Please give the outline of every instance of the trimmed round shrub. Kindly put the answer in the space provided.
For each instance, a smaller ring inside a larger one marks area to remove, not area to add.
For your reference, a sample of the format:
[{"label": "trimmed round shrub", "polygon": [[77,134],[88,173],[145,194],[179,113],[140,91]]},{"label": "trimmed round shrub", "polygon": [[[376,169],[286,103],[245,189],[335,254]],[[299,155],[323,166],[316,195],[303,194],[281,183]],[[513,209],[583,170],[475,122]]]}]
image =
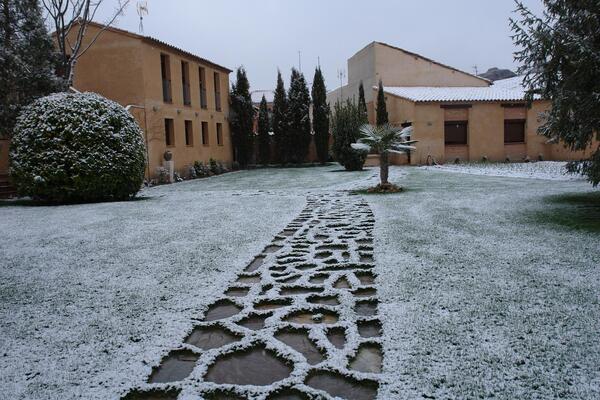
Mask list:
[{"label": "trimmed round shrub", "polygon": [[130,199],[139,191],[143,183],[145,166],[145,149],[143,133],[132,115],[122,106],[95,93],[60,93],[38,99],[20,113],[12,138],[10,154],[11,165],[10,170],[11,177],[20,195],[51,202],[92,202]]}]

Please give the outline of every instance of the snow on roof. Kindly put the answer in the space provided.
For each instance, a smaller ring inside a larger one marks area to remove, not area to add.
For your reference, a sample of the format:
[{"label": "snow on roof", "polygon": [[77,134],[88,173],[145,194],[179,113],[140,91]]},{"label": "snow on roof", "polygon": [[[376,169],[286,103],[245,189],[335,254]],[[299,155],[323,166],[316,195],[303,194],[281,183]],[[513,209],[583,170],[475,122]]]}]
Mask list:
[{"label": "snow on roof", "polygon": [[523,101],[525,98],[525,89],[522,84],[522,77],[515,77],[497,81],[492,85],[488,87],[385,87],[384,92],[416,102],[448,102],[471,101]]},{"label": "snow on roof", "polygon": [[274,91],[272,90],[256,90],[251,92],[251,94],[252,102],[256,104],[261,102],[263,95],[265,96],[267,102],[269,103],[273,103],[274,99]]}]

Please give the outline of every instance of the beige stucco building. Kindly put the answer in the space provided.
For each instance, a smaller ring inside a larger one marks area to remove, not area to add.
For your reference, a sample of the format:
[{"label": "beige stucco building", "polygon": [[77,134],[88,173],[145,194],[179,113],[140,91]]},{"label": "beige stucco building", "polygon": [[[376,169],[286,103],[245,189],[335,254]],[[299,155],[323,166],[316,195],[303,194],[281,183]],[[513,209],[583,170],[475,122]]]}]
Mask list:
[{"label": "beige stucco building", "polygon": [[[537,134],[540,113],[549,108],[551,102],[539,99],[528,105],[524,100],[525,93],[519,77],[492,82],[411,52],[383,43],[373,42],[348,59],[348,84],[329,93],[328,101],[332,104],[341,99],[353,98],[357,100],[360,82],[364,84],[370,123],[374,123],[378,81],[383,81],[389,120],[391,124],[414,127],[411,139],[418,140],[417,149],[411,156],[410,164],[425,164],[430,162],[479,161],[485,158],[491,161],[519,161],[524,159],[567,160],[580,159],[587,156],[586,152],[571,152],[561,144],[549,144],[547,138]],[[409,161],[405,155],[392,157],[392,163],[402,164]]]},{"label": "beige stucco building", "polygon": [[[196,161],[208,162],[211,157],[230,166],[233,156],[228,119],[229,107],[229,69],[154,38],[144,36],[114,28],[110,28],[102,33],[90,49],[79,59],[75,72],[74,86],[76,90],[95,92],[115,101],[128,108],[138,121],[145,133],[148,155],[147,176],[156,177],[157,170],[163,163],[165,150],[171,151],[175,169],[184,177],[188,172],[188,167]],[[86,35],[88,39],[95,37],[100,25],[92,24]]]}]

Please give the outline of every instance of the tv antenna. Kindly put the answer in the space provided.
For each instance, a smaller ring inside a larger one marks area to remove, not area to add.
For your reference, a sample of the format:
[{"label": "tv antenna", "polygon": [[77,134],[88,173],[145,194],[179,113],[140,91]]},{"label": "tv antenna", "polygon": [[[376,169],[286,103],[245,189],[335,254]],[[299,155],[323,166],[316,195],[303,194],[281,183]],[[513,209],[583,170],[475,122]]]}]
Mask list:
[{"label": "tv antenna", "polygon": [[340,79],[340,98],[344,97],[343,96],[343,81],[346,76],[346,71],[343,69],[338,69],[337,73],[337,77]]},{"label": "tv antenna", "polygon": [[144,16],[146,16],[149,14],[148,5],[146,0],[141,0],[137,2],[137,12],[139,16],[140,20],[139,28],[139,32],[142,33],[144,32],[143,20]]}]

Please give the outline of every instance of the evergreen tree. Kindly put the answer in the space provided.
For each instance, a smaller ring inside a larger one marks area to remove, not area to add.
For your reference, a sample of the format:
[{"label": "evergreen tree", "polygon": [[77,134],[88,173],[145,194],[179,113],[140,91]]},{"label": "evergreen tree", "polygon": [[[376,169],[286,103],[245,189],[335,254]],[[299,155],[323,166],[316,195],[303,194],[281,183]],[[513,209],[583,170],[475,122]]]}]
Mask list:
[{"label": "evergreen tree", "polygon": [[369,123],[368,118],[368,112],[365,97],[363,82],[361,81],[359,85],[359,96],[358,105],[359,111],[361,115],[361,120],[364,124],[368,124]]},{"label": "evergreen tree", "polygon": [[242,66],[237,69],[236,83],[232,85],[230,96],[230,124],[232,135],[232,140],[236,159],[242,168],[246,167],[250,161],[251,155],[253,148],[253,137],[254,109],[251,98],[249,82],[245,70]]},{"label": "evergreen tree", "polygon": [[289,131],[290,139],[288,143],[290,147],[288,153],[290,156],[290,161],[294,163],[301,163],[305,161],[308,151],[311,139],[310,104],[311,103],[309,91],[303,74],[294,68],[292,70],[288,98],[289,104],[288,111]]},{"label": "evergreen tree", "polygon": [[332,152],[336,161],[343,165],[346,170],[352,171],[361,170],[365,162],[368,152],[363,150],[353,148],[352,144],[357,142],[360,135],[360,130],[362,125],[360,113],[356,104],[350,100],[346,100],[345,104],[339,101],[335,104],[331,122],[332,133],[334,141],[332,147]]},{"label": "evergreen tree", "polygon": [[312,88],[313,110],[313,129],[316,148],[319,161],[323,164],[327,162],[329,155],[329,119],[330,109],[327,103],[326,94],[327,94],[324,79],[320,68],[316,68]]},{"label": "evergreen tree", "polygon": [[517,10],[523,18],[519,21],[511,19],[514,43],[522,49],[515,54],[515,59],[523,64],[518,72],[524,75],[524,83],[528,88],[528,100],[538,97],[552,101],[551,109],[543,115],[543,122],[538,131],[556,142],[561,142],[573,150],[592,149],[592,155],[588,159],[569,163],[568,170],[584,174],[595,187],[600,183],[600,116],[600,1],[564,0],[544,0],[545,10],[542,17],[536,16],[517,0]]},{"label": "evergreen tree", "polygon": [[289,125],[288,120],[288,103],[287,96],[283,81],[280,73],[278,70],[277,85],[274,95],[273,112],[272,127],[273,129],[277,152],[277,159],[283,164],[287,163],[289,159],[288,150]]},{"label": "evergreen tree", "polygon": [[270,128],[269,113],[266,99],[263,94],[259,109],[258,122],[258,127],[259,155],[258,157],[261,164],[265,165],[269,164],[270,160],[270,139],[269,134]]},{"label": "evergreen tree", "polygon": [[377,98],[376,119],[376,125],[379,126],[385,125],[389,122],[388,118],[388,114],[386,106],[385,97],[382,81],[380,79],[379,83],[378,94]]},{"label": "evergreen tree", "polygon": [[54,74],[59,61],[54,49],[52,40],[47,31],[39,4],[37,0],[0,0],[0,136],[10,136],[14,127],[18,115],[23,107],[38,98],[63,89],[65,84]]}]

